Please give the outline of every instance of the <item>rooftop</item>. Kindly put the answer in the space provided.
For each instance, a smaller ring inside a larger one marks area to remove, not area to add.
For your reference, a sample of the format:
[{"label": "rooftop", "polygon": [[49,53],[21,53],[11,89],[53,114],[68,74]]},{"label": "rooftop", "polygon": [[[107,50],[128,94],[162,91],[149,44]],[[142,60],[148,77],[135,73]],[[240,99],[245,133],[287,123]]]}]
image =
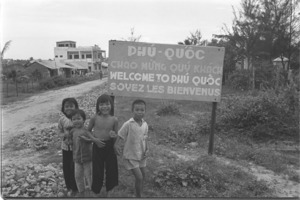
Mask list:
[{"label": "rooftop", "polygon": [[55,43],[64,43],[68,42],[77,43],[74,41],[66,40],[64,41],[58,41]]}]

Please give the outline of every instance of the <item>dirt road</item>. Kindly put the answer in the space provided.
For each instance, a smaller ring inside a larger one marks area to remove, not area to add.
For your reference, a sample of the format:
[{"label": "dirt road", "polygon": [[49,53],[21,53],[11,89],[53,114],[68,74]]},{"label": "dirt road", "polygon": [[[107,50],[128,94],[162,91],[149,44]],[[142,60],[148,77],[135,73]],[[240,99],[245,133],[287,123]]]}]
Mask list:
[{"label": "dirt road", "polygon": [[19,134],[32,128],[38,128],[36,129],[44,128],[52,124],[49,120],[49,116],[56,116],[60,112],[62,99],[69,97],[76,97],[88,92],[100,84],[104,84],[108,78],[104,78],[106,79],[92,81],[83,83],[75,86],[68,87],[61,89],[49,91],[38,95],[33,96],[23,101],[16,102],[3,106],[2,107],[2,148],[9,140],[9,139]]}]

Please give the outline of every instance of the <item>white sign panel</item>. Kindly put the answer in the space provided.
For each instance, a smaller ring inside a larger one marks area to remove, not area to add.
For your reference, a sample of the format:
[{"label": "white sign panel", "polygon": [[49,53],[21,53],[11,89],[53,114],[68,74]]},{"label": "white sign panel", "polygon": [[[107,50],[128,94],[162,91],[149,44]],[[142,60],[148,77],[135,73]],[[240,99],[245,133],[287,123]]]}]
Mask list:
[{"label": "white sign panel", "polygon": [[221,47],[208,47],[196,46],[176,45],[158,44],[121,41],[109,41],[109,74],[108,81],[110,93],[117,96],[126,96],[148,98],[186,100],[215,102],[219,102],[221,98],[222,79],[225,48]]}]

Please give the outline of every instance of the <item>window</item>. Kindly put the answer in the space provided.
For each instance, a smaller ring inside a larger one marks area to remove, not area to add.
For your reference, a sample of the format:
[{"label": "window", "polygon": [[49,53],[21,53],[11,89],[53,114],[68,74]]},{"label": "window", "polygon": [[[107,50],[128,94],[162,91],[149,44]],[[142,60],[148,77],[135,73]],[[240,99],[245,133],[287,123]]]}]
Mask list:
[{"label": "window", "polygon": [[79,55],[74,55],[74,59],[79,59]]},{"label": "window", "polygon": [[61,58],[64,56],[60,55]]},{"label": "window", "polygon": [[82,59],[86,58],[85,57],[84,54],[81,55]]},{"label": "window", "polygon": [[86,54],[86,58],[92,58],[92,55],[90,54]]},{"label": "window", "polygon": [[54,56],[57,58],[58,58],[58,55]]},{"label": "window", "polygon": [[68,59],[72,59],[72,55],[68,55]]},{"label": "window", "polygon": [[67,44],[64,46],[68,47],[70,45]]}]

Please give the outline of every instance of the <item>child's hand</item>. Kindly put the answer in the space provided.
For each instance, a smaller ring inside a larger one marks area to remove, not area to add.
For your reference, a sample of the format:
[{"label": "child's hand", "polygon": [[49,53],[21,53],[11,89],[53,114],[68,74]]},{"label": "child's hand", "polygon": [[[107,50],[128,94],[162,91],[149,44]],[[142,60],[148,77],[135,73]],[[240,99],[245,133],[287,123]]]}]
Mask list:
[{"label": "child's hand", "polygon": [[122,154],[122,150],[120,146],[118,145],[114,145],[114,148],[116,155],[120,156]]},{"label": "child's hand", "polygon": [[112,138],[116,138],[117,136],[116,132],[111,130],[109,133],[110,137]]},{"label": "child's hand", "polygon": [[93,141],[89,138],[85,136],[79,136],[80,139],[86,141],[86,142],[90,142]]},{"label": "child's hand", "polygon": [[101,148],[105,147],[105,143],[99,139],[95,140],[97,141],[94,141],[95,144],[100,148]]},{"label": "child's hand", "polygon": [[68,131],[72,131],[70,130],[74,127],[73,126],[70,126],[66,127],[67,132]]},{"label": "child's hand", "polygon": [[149,150],[148,149],[144,152],[143,159],[144,159],[148,157],[149,156],[148,153],[149,155]]},{"label": "child's hand", "polygon": [[64,140],[68,139],[69,137],[69,132],[65,132],[63,136]]}]

